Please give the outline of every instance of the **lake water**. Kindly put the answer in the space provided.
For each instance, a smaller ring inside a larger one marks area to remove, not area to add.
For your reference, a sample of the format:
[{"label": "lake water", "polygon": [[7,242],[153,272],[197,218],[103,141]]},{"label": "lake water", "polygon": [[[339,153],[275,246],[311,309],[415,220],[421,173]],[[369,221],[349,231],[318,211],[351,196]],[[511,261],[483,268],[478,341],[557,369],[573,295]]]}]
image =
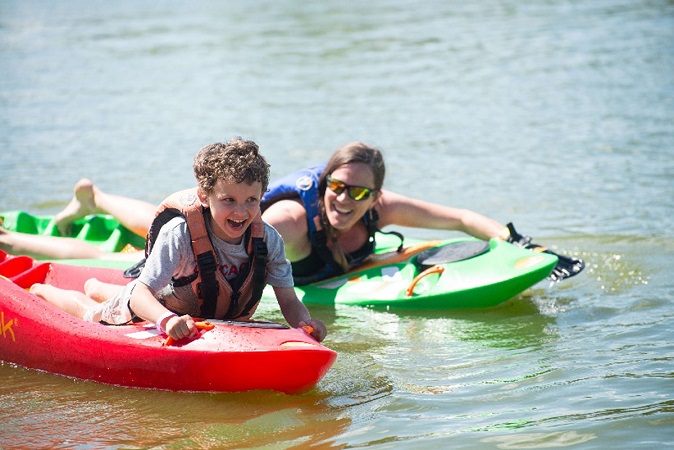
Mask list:
[{"label": "lake water", "polygon": [[[537,242],[587,260],[583,274],[555,285],[544,283],[499,307],[483,311],[395,313],[362,308],[311,308],[330,328],[325,344],[339,352],[338,361],[316,389],[299,397],[263,392],[226,395],[173,393],[123,389],[0,365],[0,447],[115,448],[561,448],[658,448],[674,446],[674,110],[674,3],[670,0],[504,0],[407,2],[398,0],[304,2],[263,0],[135,2],[4,0],[0,10],[0,210],[23,209],[35,213],[54,213],[66,204],[79,177],[90,177],[104,189],[157,202],[169,193],[192,185],[191,160],[201,145],[239,135],[259,142],[276,176],[326,158],[338,146],[358,139],[382,148],[387,161],[386,187],[436,202],[473,209],[505,223],[511,221]],[[258,319],[283,320],[273,305],[264,305]],[[451,233],[404,230],[409,237],[451,237]]]}]

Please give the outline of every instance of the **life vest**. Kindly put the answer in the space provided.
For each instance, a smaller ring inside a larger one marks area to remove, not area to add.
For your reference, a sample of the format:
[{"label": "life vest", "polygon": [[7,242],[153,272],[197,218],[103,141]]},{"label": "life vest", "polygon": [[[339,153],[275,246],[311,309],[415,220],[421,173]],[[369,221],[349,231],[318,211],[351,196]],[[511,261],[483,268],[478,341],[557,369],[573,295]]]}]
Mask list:
[{"label": "life vest", "polygon": [[244,320],[251,316],[260,300],[265,284],[267,247],[264,241],[264,225],[259,214],[251,224],[244,237],[247,242],[247,252],[250,256],[250,262],[231,284],[218,269],[217,255],[213,248],[206,224],[209,212],[199,203],[196,187],[172,194],[160,204],[147,236],[145,250],[146,259],[151,252],[161,227],[177,216],[183,216],[187,223],[198,268],[198,272],[190,276],[173,280],[174,286],[185,286],[189,283],[198,300],[200,317],[207,318]]},{"label": "life vest", "polygon": [[[312,250],[318,254],[325,265],[314,274],[304,277],[294,276],[295,285],[303,285],[340,275],[344,273],[343,267],[336,262],[332,253],[327,245],[327,236],[324,228],[320,231],[315,228],[314,217],[320,217],[319,198],[319,183],[320,177],[327,165],[323,163],[314,166],[296,171],[270,183],[261,201],[261,208],[262,212],[278,201],[286,199],[300,199],[306,211],[307,222]],[[373,207],[362,218],[368,233],[367,250],[362,258],[350,261],[350,265],[356,265],[375,251],[375,232],[380,231],[377,226],[378,218],[377,211]],[[402,249],[402,234],[391,232],[401,237],[401,244],[400,249]]]},{"label": "life vest", "polygon": [[319,180],[321,175],[325,168],[326,164],[322,163],[305,169],[298,170],[270,183],[266,192],[261,199],[261,209],[263,213],[270,206],[278,201],[286,199],[300,199],[307,213],[306,214],[310,237],[314,235],[316,231],[316,227],[313,218],[319,215]]}]

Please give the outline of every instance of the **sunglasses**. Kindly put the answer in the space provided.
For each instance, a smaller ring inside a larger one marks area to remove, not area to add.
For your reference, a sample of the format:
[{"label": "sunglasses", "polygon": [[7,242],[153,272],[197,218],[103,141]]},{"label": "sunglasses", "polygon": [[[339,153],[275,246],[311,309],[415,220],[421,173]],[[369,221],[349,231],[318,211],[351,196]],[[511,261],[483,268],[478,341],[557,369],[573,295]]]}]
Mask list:
[{"label": "sunglasses", "polygon": [[378,190],[359,186],[352,186],[347,184],[328,176],[326,179],[327,183],[327,187],[337,195],[339,195],[345,190],[347,190],[348,196],[352,199],[356,201],[360,201],[365,200],[371,197]]}]

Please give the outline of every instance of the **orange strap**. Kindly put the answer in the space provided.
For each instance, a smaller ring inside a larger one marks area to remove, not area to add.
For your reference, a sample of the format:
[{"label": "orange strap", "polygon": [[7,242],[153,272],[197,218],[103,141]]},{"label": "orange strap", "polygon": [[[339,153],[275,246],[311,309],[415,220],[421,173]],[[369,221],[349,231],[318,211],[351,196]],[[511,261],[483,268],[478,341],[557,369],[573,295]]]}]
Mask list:
[{"label": "orange strap", "polygon": [[[203,321],[199,322],[195,322],[195,324],[196,328],[202,330],[207,331],[211,330],[216,326],[212,323],[207,321]],[[174,341],[172,337],[168,335],[163,344],[163,346],[171,346]]]},{"label": "orange strap", "polygon": [[413,294],[414,289],[416,285],[420,280],[429,275],[436,273],[440,274],[444,272],[444,267],[440,265],[435,265],[430,267],[419,274],[414,278],[410,285],[406,290],[406,296],[410,298]]},{"label": "orange strap", "polygon": [[442,243],[440,240],[432,240],[404,247],[401,252],[393,251],[370,255],[364,262],[362,265],[356,267],[348,272],[347,274],[386,265],[393,264],[405,261],[425,250],[436,247]]}]

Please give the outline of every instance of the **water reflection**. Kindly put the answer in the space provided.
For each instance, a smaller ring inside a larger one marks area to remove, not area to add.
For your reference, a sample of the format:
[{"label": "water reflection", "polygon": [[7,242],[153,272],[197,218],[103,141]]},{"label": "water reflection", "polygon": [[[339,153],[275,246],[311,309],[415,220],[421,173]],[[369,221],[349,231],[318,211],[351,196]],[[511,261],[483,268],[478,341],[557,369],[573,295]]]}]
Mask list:
[{"label": "water reflection", "polygon": [[496,436],[482,439],[481,442],[488,443],[495,443],[499,449],[530,449],[558,447],[562,448],[581,444],[597,438],[596,433],[580,433],[573,431],[567,431],[565,432],[535,433],[521,433],[514,435],[508,435]]},{"label": "water reflection", "polygon": [[[257,140],[270,160],[274,177],[325,158],[336,146],[357,139],[382,147],[387,158],[387,188],[513,222],[542,243],[577,253],[590,263],[584,274],[554,286],[542,286],[491,311],[391,314],[383,310],[310,308],[331,329],[326,344],[339,352],[337,362],[315,390],[299,397],[265,393],[233,395],[183,395],[112,388],[0,365],[0,439],[5,447],[51,446],[94,447],[100,446],[253,447],[296,446],[405,448],[593,446],[604,448],[661,447],[671,443],[672,401],[672,234],[672,45],[674,2],[663,0],[421,2],[413,6],[398,0],[359,2],[258,1],[251,15],[251,1],[207,2],[107,2],[105,10],[85,2],[3,2],[0,32],[3,75],[0,79],[1,209],[25,209],[54,214],[70,198],[74,181],[85,175],[111,191],[159,202],[169,193],[192,184],[191,158],[203,144],[239,134]],[[262,318],[283,321],[271,306]],[[409,237],[444,238],[434,233]]]},{"label": "water reflection", "polygon": [[281,443],[282,448],[305,445],[320,448],[337,448],[332,442],[351,424],[351,419],[328,405],[328,393],[317,389],[307,394],[292,396],[268,392],[255,392],[234,394],[180,393],[120,388],[70,379],[9,366],[5,364],[0,367],[0,376],[5,380],[12,380],[12,385],[0,387],[0,432],[3,448],[116,446],[125,443],[144,448],[163,446],[195,448],[240,448],[275,442]]}]

